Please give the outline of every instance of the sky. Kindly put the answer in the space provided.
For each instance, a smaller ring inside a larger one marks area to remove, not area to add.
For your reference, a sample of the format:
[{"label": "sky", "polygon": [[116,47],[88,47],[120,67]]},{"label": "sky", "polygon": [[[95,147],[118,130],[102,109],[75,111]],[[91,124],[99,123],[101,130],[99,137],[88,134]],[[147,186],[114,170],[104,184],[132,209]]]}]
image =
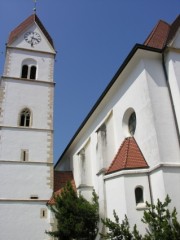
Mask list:
[{"label": "sky", "polygon": [[[119,68],[133,47],[137,43],[143,43],[153,28],[160,19],[171,24],[179,14],[180,4],[180,0],[153,0],[149,1],[145,0],[37,0],[36,13],[51,36],[54,42],[55,48],[57,52],[55,64],[54,80],[56,83],[55,89],[54,110],[54,162],[55,164],[81,124]],[[5,44],[11,31],[33,13],[34,0],[0,0],[0,74],[3,74],[5,51]]]}]

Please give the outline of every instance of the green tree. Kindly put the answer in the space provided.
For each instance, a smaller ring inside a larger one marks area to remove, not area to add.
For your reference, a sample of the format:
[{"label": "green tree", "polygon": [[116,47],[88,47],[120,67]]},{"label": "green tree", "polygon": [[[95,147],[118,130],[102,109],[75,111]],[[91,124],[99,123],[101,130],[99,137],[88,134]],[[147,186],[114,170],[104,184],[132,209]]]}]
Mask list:
[{"label": "green tree", "polygon": [[117,212],[113,211],[115,222],[108,218],[104,219],[102,219],[102,223],[104,224],[107,229],[108,227],[108,232],[104,234],[105,233],[100,233],[102,239],[106,239],[123,240],[141,240],[142,238],[137,229],[136,224],[132,232],[130,231],[130,227],[127,216],[125,214],[125,218],[122,222],[122,223],[119,222],[119,218],[116,213]]},{"label": "green tree", "polygon": [[143,223],[147,224],[147,229],[146,227],[147,232],[144,236],[140,235],[135,224],[133,231],[131,231],[128,220],[126,215],[122,223],[119,223],[119,219],[117,215],[114,210],[115,222],[107,218],[102,220],[103,223],[108,230],[107,234],[100,233],[103,239],[126,240],[180,240],[180,224],[177,219],[177,212],[175,207],[172,212],[169,211],[168,206],[171,201],[168,195],[163,204],[158,198],[157,205],[147,203],[146,201],[147,210],[145,210],[142,220]]},{"label": "green tree", "polygon": [[76,191],[73,188],[70,182],[68,182],[60,195],[54,197],[55,199],[55,204],[50,206],[51,211],[53,212],[57,221],[57,231],[48,232],[46,233],[60,240],[69,240],[73,239],[82,240],[80,239],[87,240],[94,240],[97,234],[98,230],[98,223],[99,219],[98,208],[98,198],[94,190],[92,195],[92,203],[88,202],[82,195],[78,196]]},{"label": "green tree", "polygon": [[177,212],[175,207],[172,212],[169,211],[168,206],[171,201],[168,195],[167,196],[163,204],[158,198],[157,205],[146,203],[148,210],[144,211],[144,215],[142,221],[144,223],[148,225],[147,233],[144,237],[144,240],[176,240],[180,239],[180,225],[177,219]]}]

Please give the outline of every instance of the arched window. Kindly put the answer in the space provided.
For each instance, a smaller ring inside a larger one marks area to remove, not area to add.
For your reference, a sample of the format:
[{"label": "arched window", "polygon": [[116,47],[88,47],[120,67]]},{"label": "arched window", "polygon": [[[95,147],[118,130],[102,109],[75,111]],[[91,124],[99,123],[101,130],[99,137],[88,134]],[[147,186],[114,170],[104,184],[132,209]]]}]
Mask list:
[{"label": "arched window", "polygon": [[36,79],[37,75],[36,77],[37,73],[37,61],[33,60],[35,59],[27,58],[29,59],[24,59],[22,62],[21,78],[32,79]]},{"label": "arched window", "polygon": [[29,109],[26,108],[22,110],[20,114],[20,117],[19,126],[28,127],[30,126],[31,114]]},{"label": "arched window", "polygon": [[27,78],[28,76],[28,65],[23,65],[22,68],[21,78]]},{"label": "arched window", "polygon": [[135,193],[136,205],[140,203],[144,203],[143,192],[143,188],[142,187],[138,187],[135,189]]},{"label": "arched window", "polygon": [[31,66],[30,71],[30,79],[36,79],[36,66]]}]

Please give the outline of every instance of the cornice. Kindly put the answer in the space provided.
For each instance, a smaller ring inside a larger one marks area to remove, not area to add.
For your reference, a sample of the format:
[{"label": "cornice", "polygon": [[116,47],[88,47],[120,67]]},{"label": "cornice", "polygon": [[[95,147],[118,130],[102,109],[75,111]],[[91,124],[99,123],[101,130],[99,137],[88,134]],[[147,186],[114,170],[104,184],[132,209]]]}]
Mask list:
[{"label": "cornice", "polygon": [[22,81],[32,83],[36,83],[34,84],[39,83],[37,84],[41,83],[49,85],[53,85],[54,87],[55,83],[56,82],[51,82],[40,80],[28,79],[24,78],[20,78],[8,76],[1,76],[2,79],[9,80],[13,79],[18,81]]},{"label": "cornice", "polygon": [[37,131],[38,129],[38,131],[53,132],[54,130],[53,129],[49,129],[37,128],[27,127],[15,126],[1,125],[0,126],[0,130],[2,128],[6,128],[15,129],[29,131]]}]

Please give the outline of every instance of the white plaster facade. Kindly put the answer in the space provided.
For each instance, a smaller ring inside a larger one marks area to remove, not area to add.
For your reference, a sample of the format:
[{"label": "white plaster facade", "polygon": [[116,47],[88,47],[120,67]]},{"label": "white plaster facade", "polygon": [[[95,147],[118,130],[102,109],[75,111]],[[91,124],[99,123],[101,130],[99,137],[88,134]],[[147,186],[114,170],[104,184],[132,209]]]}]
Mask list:
[{"label": "white plaster facade", "polygon": [[[146,201],[155,203],[159,197],[162,201],[168,193],[172,201],[171,207],[175,206],[180,214],[180,190],[177,186],[180,182],[180,82],[180,32],[179,25],[173,37],[163,49],[157,48],[145,45],[136,45],[103,93],[63,153],[55,167],[55,171],[72,171],[77,189],[83,195],[90,200],[93,187],[99,196],[100,216],[112,218],[115,209],[121,221],[127,215],[131,226],[137,224],[139,230],[143,233],[145,229],[141,220]],[[10,39],[7,45],[4,72],[1,79],[0,92],[0,239],[16,240],[49,240],[49,236],[45,234],[45,230],[51,230],[54,222],[46,206],[47,201],[51,198],[53,190],[53,101],[54,85],[53,78],[55,50],[46,32],[35,16],[31,16],[28,24],[22,24],[21,32],[15,30],[16,38]],[[136,113],[136,128],[134,137],[147,163],[150,168],[140,168],[122,169],[112,172],[107,172],[121,145],[126,138],[130,137],[128,122],[132,112]],[[39,44],[28,44],[23,37],[26,32],[35,32],[41,35],[41,40]],[[28,74],[26,78],[22,77],[22,69],[24,65],[36,66],[36,79],[30,79]],[[20,122],[22,109],[28,109],[30,113],[30,121],[28,126],[22,126]],[[139,186],[143,191],[143,203],[136,204],[135,190]]]},{"label": "white plaster facade", "polygon": [[[46,204],[52,195],[53,189],[53,105],[54,83],[53,75],[54,67],[55,50],[52,44],[49,40],[49,35],[40,23],[35,14],[28,18],[29,20],[28,25],[26,19],[21,25],[20,32],[18,28],[12,31],[7,44],[4,71],[1,81],[0,90],[0,105],[1,109],[0,116],[0,239],[37,240],[46,240],[51,238],[44,232],[51,230],[51,219]],[[41,37],[41,41],[37,44],[31,44],[26,41],[24,37],[26,32],[37,32]],[[30,113],[30,122],[26,125],[21,124],[22,109],[28,109]],[[24,65],[28,66],[28,73],[27,77],[22,77],[23,67]],[[35,66],[36,70],[35,78],[30,77],[31,66]],[[11,35],[16,36],[12,39]]]},{"label": "white plaster facade", "polygon": [[[143,234],[145,231],[145,227],[141,221],[146,201],[155,203],[159,197],[163,202],[168,193],[172,200],[171,207],[175,205],[180,215],[180,194],[179,190],[180,178],[180,108],[180,28],[179,24],[176,33],[166,47],[161,49],[149,46],[141,45],[136,45],[120,68],[74,136],[65,150],[55,167],[55,171],[63,171],[72,170],[76,186],[79,192],[89,199],[91,195],[90,193],[93,188],[99,196],[100,212],[101,217],[106,217],[113,218],[113,210],[115,210],[121,221],[127,214],[131,227],[136,223],[139,229]],[[149,167],[148,169],[125,169],[107,174],[107,170],[112,162],[125,138],[130,136],[128,129],[128,122],[130,115],[134,111],[136,115],[136,128],[134,137]],[[144,204],[136,205],[135,190],[139,185],[143,190]],[[89,181],[82,180],[82,178],[87,179]],[[83,158],[80,156],[83,152]]]}]

